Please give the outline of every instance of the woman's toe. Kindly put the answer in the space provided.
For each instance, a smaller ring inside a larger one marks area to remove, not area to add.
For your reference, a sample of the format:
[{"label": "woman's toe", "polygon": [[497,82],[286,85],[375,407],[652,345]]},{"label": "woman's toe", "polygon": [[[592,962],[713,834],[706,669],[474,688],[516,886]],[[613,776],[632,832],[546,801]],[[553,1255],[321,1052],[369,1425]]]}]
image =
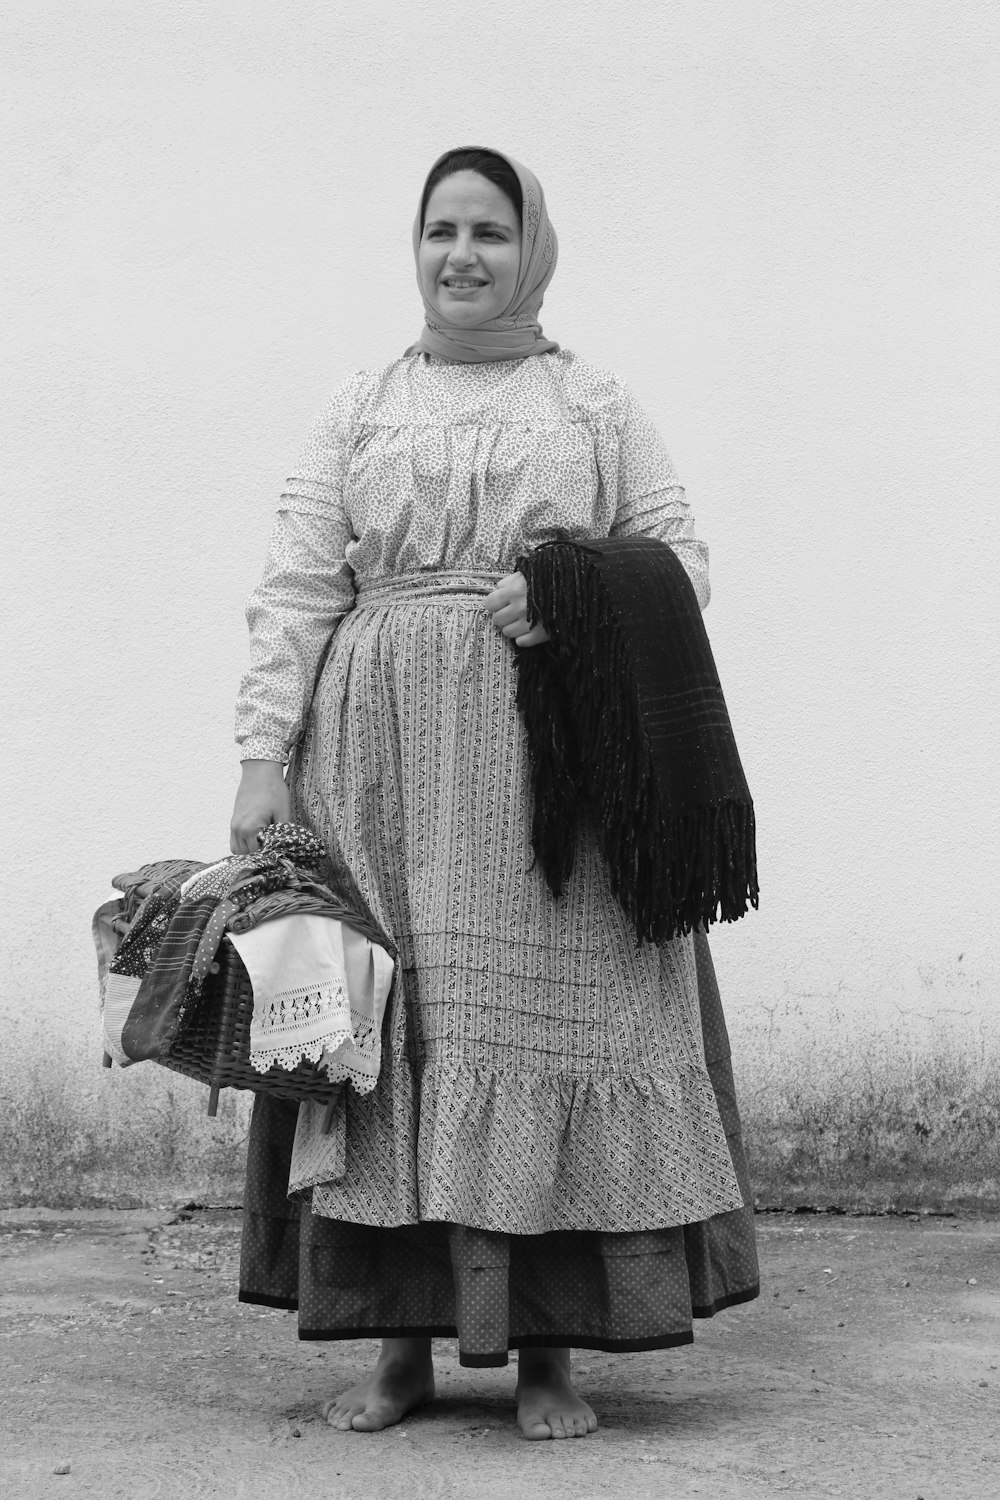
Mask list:
[{"label": "woman's toe", "polygon": [[398,1420],[395,1414],[391,1414],[378,1404],[370,1408],[360,1411],[355,1414],[350,1425],[357,1431],[362,1432],[381,1431]]},{"label": "woman's toe", "polygon": [[327,1423],[336,1430],[345,1431],[350,1430],[355,1410],[343,1404],[339,1400],[333,1399],[324,1403],[322,1410]]}]

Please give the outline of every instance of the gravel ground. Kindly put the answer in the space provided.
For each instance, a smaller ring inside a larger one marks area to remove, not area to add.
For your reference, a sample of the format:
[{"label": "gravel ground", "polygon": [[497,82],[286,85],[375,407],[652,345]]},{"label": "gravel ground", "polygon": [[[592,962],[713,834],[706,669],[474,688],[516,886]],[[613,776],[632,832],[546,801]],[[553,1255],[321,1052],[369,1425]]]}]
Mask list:
[{"label": "gravel ground", "polygon": [[698,1325],[693,1348],[624,1357],[580,1352],[573,1361],[579,1385],[601,1418],[599,1432],[583,1440],[529,1444],[516,1435],[511,1397],[514,1371],[463,1370],[453,1343],[438,1344],[439,1400],[393,1430],[371,1435],[333,1433],[319,1418],[321,1400],[351,1383],[372,1356],[370,1343],[298,1343],[294,1315],[242,1306],[234,1300],[240,1221],[239,1210],[123,1211],[0,1210],[0,1337],[3,1341],[1,1496],[21,1500],[45,1496],[198,1497],[275,1500],[312,1493],[326,1500],[533,1499],[543,1486],[546,1500],[601,1500],[653,1496],[751,1500],[786,1492],[800,1500],[841,1495],[861,1500],[997,1500],[1000,1484],[1000,1220],[767,1215],[758,1218],[764,1284],[761,1301]]}]

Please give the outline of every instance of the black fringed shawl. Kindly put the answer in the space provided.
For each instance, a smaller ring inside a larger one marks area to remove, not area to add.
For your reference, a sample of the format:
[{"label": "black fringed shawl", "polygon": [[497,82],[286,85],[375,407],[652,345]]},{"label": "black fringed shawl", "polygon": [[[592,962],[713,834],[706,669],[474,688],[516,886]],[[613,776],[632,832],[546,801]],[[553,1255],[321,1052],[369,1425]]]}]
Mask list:
[{"label": "black fringed shawl", "polygon": [[716,920],[734,921],[758,903],[753,808],[696,595],[682,564],[667,545],[649,538],[609,538],[575,542],[562,535],[517,562],[528,583],[529,619],[545,622],[550,643],[517,650],[517,702],[527,730],[534,785],[533,842],[535,853],[554,895],[558,896],[572,869],[580,819],[585,809],[596,825],[614,893],[641,940],[658,943]]}]

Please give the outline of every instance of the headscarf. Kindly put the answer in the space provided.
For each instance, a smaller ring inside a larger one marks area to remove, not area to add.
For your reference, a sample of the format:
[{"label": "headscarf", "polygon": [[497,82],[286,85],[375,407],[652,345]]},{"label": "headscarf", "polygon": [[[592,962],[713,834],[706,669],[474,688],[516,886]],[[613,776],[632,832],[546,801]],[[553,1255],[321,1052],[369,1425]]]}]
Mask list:
[{"label": "headscarf", "polygon": [[[405,353],[425,352],[455,362],[483,362],[518,359],[559,349],[558,344],[544,337],[537,316],[557,263],[558,244],[555,231],[549,219],[541,184],[531,171],[504,153],[494,152],[510,165],[520,184],[523,200],[519,273],[512,301],[501,316],[469,328],[445,322],[424,296],[425,326],[420,337]],[[422,235],[421,212],[419,206],[412,235],[420,286],[419,251]],[[439,164],[456,152],[448,151],[433,164],[428,179]]]}]

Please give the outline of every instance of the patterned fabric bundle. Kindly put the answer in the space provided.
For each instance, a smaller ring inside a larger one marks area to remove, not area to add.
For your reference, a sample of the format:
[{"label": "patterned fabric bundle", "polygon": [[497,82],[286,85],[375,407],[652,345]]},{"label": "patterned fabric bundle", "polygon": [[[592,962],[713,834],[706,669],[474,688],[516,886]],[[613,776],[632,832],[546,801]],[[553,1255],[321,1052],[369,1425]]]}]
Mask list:
[{"label": "patterned fabric bundle", "polygon": [[[120,1066],[165,1055],[177,1033],[189,1001],[189,990],[196,997],[214,956],[203,949],[198,961],[197,947],[217,900],[211,899],[197,915],[205,915],[205,922],[188,930],[197,932],[194,953],[188,947],[181,962],[181,984],[166,982],[167,993],[148,1018],[143,1014],[141,1048],[137,1057],[126,1046],[126,1032],[131,1027],[133,1010],[145,1011],[149,992],[139,1001],[144,979],[153,969],[181,900],[181,887],[189,877],[206,867],[201,861],[171,860],[147,864],[135,871],[113,876],[112,884],[123,893],[123,897],[103,904],[94,915],[93,932],[97,948],[103,1035],[105,1049]],[[206,947],[221,938],[221,928]]]},{"label": "patterned fabric bundle", "polygon": [[733,921],[758,904],[754,812],[698,602],[686,571],[670,547],[646,537],[572,541],[565,533],[517,562],[528,583],[530,620],[544,620],[551,644],[517,653],[518,703],[527,731],[534,780],[533,848],[554,895],[560,896],[571,871],[584,810],[594,814],[614,893],[641,940],[659,944],[717,920]]},{"label": "patterned fabric bundle", "polygon": [[241,895],[239,906],[244,907],[259,895],[298,882],[299,871],[317,872],[326,861],[326,852],[320,841],[306,828],[289,821],[267,825],[258,834],[259,851],[243,856],[231,855],[212,865],[201,869],[181,886],[182,899],[191,899],[205,895],[234,896],[238,890]]},{"label": "patterned fabric bundle", "polygon": [[369,918],[308,876],[327,860],[325,848],[307,829],[291,824],[273,824],[260,833],[261,852],[231,857],[209,866],[193,861],[165,861],[113,879],[125,899],[100,907],[94,922],[101,981],[104,1034],[107,1050],[121,1065],[144,1060],[165,1061],[190,1009],[197,1001],[224,936],[231,940],[246,964],[255,991],[249,1062],[262,1074],[276,1064],[292,1071],[303,1058],[321,1064],[333,1083],[350,1079],[361,1092],[373,1089],[379,1072],[381,1022],[394,971],[388,943]]}]

